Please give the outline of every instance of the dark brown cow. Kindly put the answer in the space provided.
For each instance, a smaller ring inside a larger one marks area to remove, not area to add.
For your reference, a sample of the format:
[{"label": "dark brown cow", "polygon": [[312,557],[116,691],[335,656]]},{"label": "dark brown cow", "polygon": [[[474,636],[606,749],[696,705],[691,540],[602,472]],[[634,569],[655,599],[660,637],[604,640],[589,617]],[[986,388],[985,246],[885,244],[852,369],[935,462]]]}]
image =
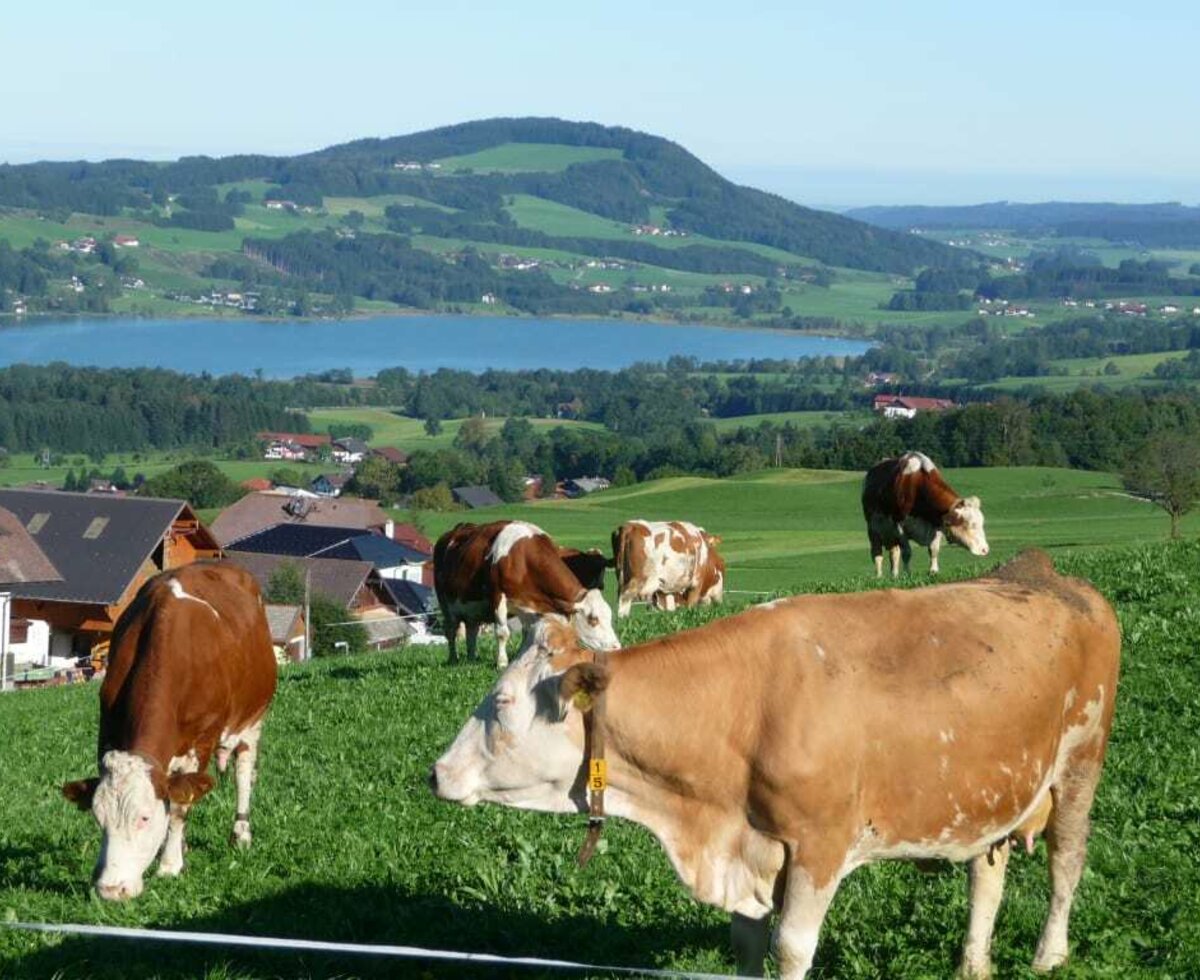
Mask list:
[{"label": "dark brown cow", "polygon": [[559,548],[559,555],[585,589],[595,589],[603,591],[605,583],[605,570],[613,566],[613,561],[597,549],[582,550],[571,548]]},{"label": "dark brown cow", "polygon": [[871,468],[863,479],[862,506],[867,525],[871,552],[877,576],[882,576],[884,548],[890,551],[892,577],[898,576],[901,562],[907,573],[911,557],[910,540],[929,548],[932,575],[939,571],[938,556],[943,539],[964,547],[976,556],[987,556],[989,549],[984,530],[984,518],[978,497],[961,498],[942,478],[935,464],[921,452],[907,452],[897,458],[885,459]]},{"label": "dark brown cow", "polygon": [[781,977],[800,980],[809,969],[825,914],[841,881],[858,867],[888,859],[970,861],[970,921],[961,965],[966,976],[989,975],[991,939],[1013,836],[1025,840],[1046,829],[1052,898],[1033,967],[1050,970],[1067,959],[1069,911],[1084,865],[1091,809],[1114,712],[1121,634],[1112,608],[1090,584],[1057,575],[1045,553],[1027,552],[986,578],[919,589],[793,597],[614,653],[601,665],[578,647],[566,624],[539,623],[526,653],[503,674],[434,767],[432,786],[439,797],[467,805],[487,801],[541,811],[588,812],[585,784],[590,768],[583,718],[603,690],[605,709],[592,723],[603,728],[607,768],[604,809],[651,829],[694,897],[732,912],[740,974],[761,972],[772,911],[780,913],[777,948]]},{"label": "dark brown cow", "polygon": [[160,850],[159,875],[178,875],[183,869],[185,823],[189,808],[212,788],[215,780],[206,771],[214,752],[222,772],[231,753],[236,755],[237,810],[232,831],[232,842],[247,846],[251,840],[249,808],[262,722],[276,687],[276,662],[259,589],[252,575],[232,564],[196,564],[162,573],[146,582],[115,625],[107,673],[100,691],[99,777],[64,784],[62,793],[82,809],[90,809],[102,828],[103,841],[96,869],[95,890],[104,899],[123,899],[141,894],[144,873]]},{"label": "dark brown cow", "polygon": [[507,666],[508,616],[519,616],[525,629],[540,616],[556,616],[573,623],[584,645],[592,649],[615,649],[620,646],[611,624],[611,610],[598,590],[583,588],[548,535],[533,524],[517,521],[499,521],[484,525],[461,523],[441,536],[434,547],[434,583],[442,613],[451,663],[457,660],[456,639],[460,624],[464,627],[469,656],[475,658],[479,625],[493,622],[497,639],[497,667]]}]

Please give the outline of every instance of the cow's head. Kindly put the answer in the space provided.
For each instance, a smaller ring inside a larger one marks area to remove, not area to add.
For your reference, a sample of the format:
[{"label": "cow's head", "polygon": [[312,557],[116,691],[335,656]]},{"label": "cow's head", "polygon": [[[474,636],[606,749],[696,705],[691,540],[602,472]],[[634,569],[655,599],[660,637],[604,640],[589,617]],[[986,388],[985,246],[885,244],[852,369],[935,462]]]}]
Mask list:
[{"label": "cow's head", "polygon": [[580,648],[574,628],[562,617],[550,613],[533,626],[522,654],[507,668],[432,769],[430,786],[439,798],[469,806],[485,800],[519,808],[556,812],[575,812],[585,808],[582,780],[583,748],[582,713],[590,709],[591,699],[606,687],[609,673]]},{"label": "cow's head", "polygon": [[166,839],[170,803],[188,805],[201,797],[214,786],[213,778],[203,773],[173,773],[169,776],[143,756],[123,751],[108,751],[101,760],[100,776],[63,784],[62,794],[82,810],[90,810],[102,829],[102,843],[94,875],[95,887],[100,898],[114,900],[137,897],[143,890],[143,875],[161,849]]},{"label": "cow's head", "polygon": [[722,543],[722,536],[716,535],[704,531],[704,537],[706,542],[710,548],[715,548]]},{"label": "cow's head", "polygon": [[949,542],[965,547],[975,556],[985,556],[990,552],[984,529],[984,518],[979,497],[959,498],[943,518],[943,529]]},{"label": "cow's head", "polygon": [[620,644],[612,625],[612,611],[599,589],[590,589],[574,604],[571,620],[580,644],[588,649],[606,651],[620,649]]}]

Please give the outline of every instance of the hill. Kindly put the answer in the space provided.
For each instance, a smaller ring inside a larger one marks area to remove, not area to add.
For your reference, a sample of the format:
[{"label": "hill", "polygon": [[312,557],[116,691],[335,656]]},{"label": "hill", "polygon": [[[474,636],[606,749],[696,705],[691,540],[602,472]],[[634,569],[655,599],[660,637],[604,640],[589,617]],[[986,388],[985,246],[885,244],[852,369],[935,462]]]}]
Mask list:
[{"label": "hill", "polygon": [[313,314],[394,307],[594,314],[627,313],[696,318],[822,318],[796,326],[829,326],[832,314],[872,314],[894,280],[925,266],[958,267],[978,257],[921,237],[885,230],[729,182],[677,144],[628,129],[550,119],[493,119],[391,138],[360,140],[293,157],[191,157],[167,163],[127,160],[0,166],[0,311],[179,313],[178,302],[228,312]]},{"label": "hill", "polygon": [[968,206],[875,206],[850,209],[845,215],[889,230],[935,229],[978,230],[993,229],[1046,234],[1061,238],[1097,238],[1112,241],[1136,243],[1144,247],[1183,248],[1200,246],[1200,207],[1188,207],[1176,202],[1153,204],[1134,204],[1067,202],[1023,203],[1002,201]]}]

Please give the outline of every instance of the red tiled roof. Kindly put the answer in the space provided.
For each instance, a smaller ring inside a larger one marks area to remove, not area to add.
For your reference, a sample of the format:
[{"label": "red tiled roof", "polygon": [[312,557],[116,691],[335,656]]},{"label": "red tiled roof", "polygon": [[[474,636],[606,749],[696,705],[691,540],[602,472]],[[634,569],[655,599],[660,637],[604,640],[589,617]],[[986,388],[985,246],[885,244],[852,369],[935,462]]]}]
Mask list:
[{"label": "red tiled roof", "polygon": [[241,482],[240,486],[251,491],[261,491],[270,490],[273,485],[269,479],[260,477],[247,479]]},{"label": "red tiled roof", "polygon": [[417,528],[413,524],[401,523],[393,525],[392,539],[413,549],[431,555],[433,551],[433,543]]},{"label": "red tiled roof", "polygon": [[916,411],[944,410],[955,407],[955,402],[946,399],[912,396],[890,395],[885,394],[875,396],[874,407],[878,410],[892,405]]},{"label": "red tiled roof", "polygon": [[371,450],[374,454],[394,464],[401,465],[407,462],[409,456],[400,449],[393,447],[381,447]]},{"label": "red tiled roof", "polygon": [[331,437],[327,434],[304,434],[281,432],[259,432],[256,437],[261,441],[268,442],[293,442],[305,448],[316,448],[331,445]]}]

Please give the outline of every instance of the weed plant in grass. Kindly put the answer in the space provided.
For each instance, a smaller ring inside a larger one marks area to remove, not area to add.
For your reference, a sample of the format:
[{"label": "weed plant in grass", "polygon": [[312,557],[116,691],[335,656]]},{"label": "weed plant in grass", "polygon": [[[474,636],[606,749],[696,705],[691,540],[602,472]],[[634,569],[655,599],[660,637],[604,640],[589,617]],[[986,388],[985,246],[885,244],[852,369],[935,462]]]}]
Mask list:
[{"label": "weed plant in grass", "polygon": [[[448,667],[440,650],[417,649],[288,667],[267,724],[254,807],[255,846],[241,853],[226,844],[235,799],[229,778],[191,814],[187,868],[180,879],[149,879],[144,896],[125,905],[102,904],[90,896],[89,879],[99,844],[98,829],[57,795],[61,782],[93,772],[98,689],[93,685],[19,693],[0,698],[0,917],[403,944],[716,972],[732,971],[726,915],[695,903],[677,881],[656,841],[638,826],[614,820],[587,870],[574,865],[585,818],[438,803],[425,787],[428,770],[495,679],[485,644],[479,663]],[[1200,652],[1200,544],[1194,541],[1060,558],[1060,569],[1091,579],[1116,604],[1124,635],[1123,672],[1108,762],[1095,807],[1091,851],[1072,920],[1073,959],[1060,977],[1194,978],[1200,976]],[[955,865],[927,875],[904,863],[889,863],[858,870],[842,885],[823,930],[815,978],[951,977],[966,923],[966,872]],[[437,965],[192,949],[96,940],[58,939],[0,931],[0,976],[37,978],[203,977],[222,980],[268,977],[497,976],[501,972]],[[1034,857],[1014,856],[996,933],[995,958],[999,977],[1031,977],[1029,968],[1047,903],[1045,847],[1039,843]],[[730,613],[735,603],[720,609],[657,614],[641,609],[619,626],[626,645]],[[811,586],[816,592],[875,586],[870,580],[831,578]]]}]

